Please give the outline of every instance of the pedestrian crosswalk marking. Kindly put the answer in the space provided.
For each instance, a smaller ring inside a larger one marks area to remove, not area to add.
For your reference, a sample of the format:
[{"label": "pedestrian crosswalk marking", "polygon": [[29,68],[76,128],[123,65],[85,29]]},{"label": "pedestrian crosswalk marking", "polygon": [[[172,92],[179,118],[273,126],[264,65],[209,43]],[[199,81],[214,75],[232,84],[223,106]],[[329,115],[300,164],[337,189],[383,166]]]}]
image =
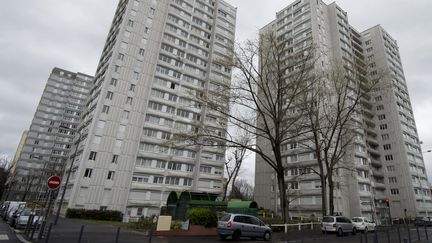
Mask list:
[{"label": "pedestrian crosswalk marking", "polygon": [[8,235],[4,234],[0,234],[0,240],[9,240]]}]

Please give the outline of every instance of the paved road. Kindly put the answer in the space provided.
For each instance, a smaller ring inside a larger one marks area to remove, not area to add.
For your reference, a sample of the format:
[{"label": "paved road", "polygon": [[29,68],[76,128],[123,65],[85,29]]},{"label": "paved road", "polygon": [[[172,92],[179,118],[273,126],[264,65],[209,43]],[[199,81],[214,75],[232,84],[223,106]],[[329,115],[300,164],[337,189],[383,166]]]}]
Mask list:
[{"label": "paved road", "polygon": [[18,243],[20,242],[15,235],[15,234],[5,222],[1,219],[0,220],[0,243],[6,242],[9,243]]},{"label": "paved road", "polygon": [[[117,227],[110,225],[91,224],[85,221],[70,219],[61,219],[58,226],[53,227],[49,243],[74,243],[78,242],[81,225],[85,225],[81,243],[115,243]],[[338,237],[334,235],[323,234],[319,229],[312,230],[307,229],[300,231],[292,230],[287,234],[274,232],[271,243],[317,243],[321,242],[328,243],[357,243],[361,242],[366,243],[366,235],[362,234],[352,235],[347,235],[343,237]],[[209,237],[162,237],[152,237],[151,243],[179,243],[183,242],[192,243],[222,243],[217,236]],[[151,241],[146,234],[122,228],[119,235],[119,243],[146,243]],[[398,228],[394,227],[388,231],[389,240],[387,237],[387,228],[380,229],[377,234],[378,239],[378,243],[398,243],[399,239],[397,229]],[[432,242],[432,233],[432,227],[428,227],[428,235],[431,239],[426,241],[426,233],[424,228],[419,229],[419,233],[421,241],[417,241],[418,237],[417,230],[412,228],[409,232],[413,241],[414,242]],[[1,221],[0,226],[0,235],[7,235],[9,240],[3,242],[18,242],[7,225]],[[407,228],[403,227],[399,229],[402,241],[409,238]],[[248,242],[252,243],[265,241],[259,240],[242,239],[237,242]],[[375,233],[371,233],[367,235],[369,243],[374,242]],[[229,239],[225,242],[234,242]],[[362,236],[363,241],[359,241]],[[0,237],[0,243],[2,242]]]}]

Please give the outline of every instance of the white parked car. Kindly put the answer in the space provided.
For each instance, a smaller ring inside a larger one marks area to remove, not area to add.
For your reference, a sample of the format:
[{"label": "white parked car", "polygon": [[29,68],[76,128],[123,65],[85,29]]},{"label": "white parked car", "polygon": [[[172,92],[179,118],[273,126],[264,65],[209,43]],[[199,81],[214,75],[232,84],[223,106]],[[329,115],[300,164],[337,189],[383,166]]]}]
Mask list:
[{"label": "white parked car", "polygon": [[349,218],[342,216],[324,216],[322,220],[321,227],[322,232],[325,233],[335,233],[339,236],[342,236],[347,233],[352,233],[352,235],[355,235],[357,231],[357,228],[352,222]]},{"label": "white parked car", "polygon": [[375,231],[376,225],[377,224],[365,217],[354,217],[353,216],[352,221],[354,225],[355,223],[357,230],[366,232],[369,231]]},{"label": "white parked car", "polygon": [[16,219],[16,223],[14,225],[15,228],[25,228],[28,222],[30,215],[34,215],[32,225],[31,224],[30,228],[35,227],[36,223],[38,228],[40,226],[42,222],[43,216],[41,216],[41,211],[39,210],[33,211],[29,208],[26,208],[18,214]]}]

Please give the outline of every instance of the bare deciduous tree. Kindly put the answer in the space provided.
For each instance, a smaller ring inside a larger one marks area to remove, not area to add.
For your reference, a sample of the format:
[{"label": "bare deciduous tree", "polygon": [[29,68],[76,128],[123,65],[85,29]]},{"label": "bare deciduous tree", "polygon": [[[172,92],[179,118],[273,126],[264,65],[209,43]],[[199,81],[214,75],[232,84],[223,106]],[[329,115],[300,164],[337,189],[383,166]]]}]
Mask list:
[{"label": "bare deciduous tree", "polygon": [[354,148],[354,141],[364,139],[359,131],[364,127],[359,115],[369,99],[372,89],[378,85],[384,74],[372,77],[368,77],[366,72],[359,70],[353,70],[341,64],[335,63],[329,70],[325,70],[324,74],[321,78],[317,79],[314,86],[308,93],[304,93],[302,109],[306,112],[307,122],[307,130],[312,132],[303,134],[298,140],[302,141],[302,144],[314,152],[318,163],[318,170],[314,170],[320,178],[322,195],[322,211],[323,215],[334,215],[334,201],[335,175],[339,175],[339,170],[355,170],[353,159],[349,157]]},{"label": "bare deciduous tree", "polygon": [[[228,190],[230,188],[234,188],[236,181],[240,171],[240,169],[244,161],[247,156],[247,149],[244,147],[232,147],[227,152],[227,159],[225,163],[225,172],[227,176],[227,180],[225,184],[223,189],[224,193],[223,196],[223,200],[227,200]],[[252,141],[251,134],[244,134],[240,135],[237,139],[240,143],[246,146]]]},{"label": "bare deciduous tree", "polygon": [[243,200],[252,201],[254,198],[254,187],[246,180],[242,178],[238,180],[237,180],[233,186],[232,189],[231,194],[231,198],[235,199],[239,199]]},{"label": "bare deciduous tree", "polygon": [[[298,96],[307,90],[313,82],[313,52],[311,46],[305,47],[294,54],[287,44],[280,44],[273,33],[268,33],[260,36],[260,41],[248,41],[236,47],[233,61],[221,60],[219,65],[223,66],[227,69],[235,68],[236,72],[232,84],[219,84],[217,88],[211,90],[200,98],[205,108],[221,117],[227,117],[229,126],[245,133],[253,134],[256,139],[253,143],[244,144],[236,139],[224,125],[217,128],[210,126],[196,128],[192,133],[175,134],[177,138],[195,145],[236,147],[251,151],[264,160],[276,173],[279,189],[279,198],[284,222],[288,221],[288,204],[284,174],[284,164],[282,156],[282,145],[294,137],[299,136],[298,131],[304,131],[297,126],[303,126],[299,120],[303,116],[298,113],[293,114],[292,110],[297,108]],[[213,140],[223,142],[219,143],[208,142]]]}]

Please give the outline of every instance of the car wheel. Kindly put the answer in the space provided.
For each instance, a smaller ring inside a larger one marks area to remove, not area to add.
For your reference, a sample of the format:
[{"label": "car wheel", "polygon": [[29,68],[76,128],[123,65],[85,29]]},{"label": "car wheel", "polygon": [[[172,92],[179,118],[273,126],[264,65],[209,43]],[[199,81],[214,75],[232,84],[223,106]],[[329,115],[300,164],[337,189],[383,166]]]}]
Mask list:
[{"label": "car wheel", "polygon": [[357,231],[357,229],[355,228],[353,228],[352,233],[352,235],[356,235]]},{"label": "car wheel", "polygon": [[267,232],[264,233],[264,237],[262,238],[266,241],[269,241],[271,238],[271,233],[267,231]]},{"label": "car wheel", "polygon": [[233,233],[232,238],[234,240],[239,240],[241,235],[241,232],[238,230],[237,230]]},{"label": "car wheel", "polygon": [[227,236],[223,235],[220,235],[220,239],[222,240],[226,240]]},{"label": "car wheel", "polygon": [[337,234],[337,236],[341,237],[342,235],[343,237],[343,232],[342,228],[339,228]]}]

